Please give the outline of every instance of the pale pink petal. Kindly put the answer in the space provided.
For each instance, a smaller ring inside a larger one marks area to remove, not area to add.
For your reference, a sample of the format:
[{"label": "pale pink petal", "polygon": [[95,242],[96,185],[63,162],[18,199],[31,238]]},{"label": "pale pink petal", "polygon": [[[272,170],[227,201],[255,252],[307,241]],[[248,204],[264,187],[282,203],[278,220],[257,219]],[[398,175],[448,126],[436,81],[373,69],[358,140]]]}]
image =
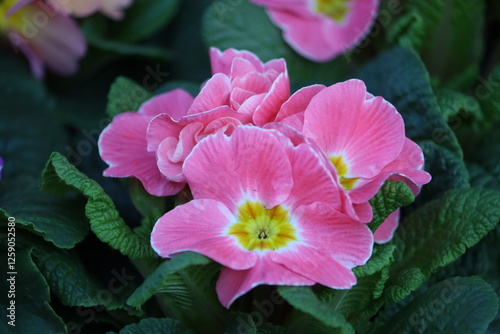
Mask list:
[{"label": "pale pink petal", "polygon": [[254,95],[247,99],[245,101],[238,109],[238,113],[244,114],[249,116],[251,120],[251,118],[257,108],[262,102],[267,94],[257,94],[259,95]]},{"label": "pale pink petal", "polygon": [[292,173],[294,181],[293,187],[290,193],[290,196],[285,203],[289,207],[295,207],[299,205],[308,205],[320,201],[328,204],[334,208],[340,210],[342,206],[342,199],[340,195],[340,188],[337,181],[333,177],[318,154],[311,145],[305,144],[300,144],[290,152],[289,156],[292,167]]},{"label": "pale pink petal", "polygon": [[230,105],[234,110],[238,110],[243,103],[248,99],[255,95],[255,93],[241,88],[234,88],[231,93],[230,96]]},{"label": "pale pink petal", "polygon": [[78,0],[48,0],[48,3],[55,9],[60,12],[66,13],[76,17],[85,17],[90,15],[94,13],[102,6],[103,0],[84,0],[86,1]]},{"label": "pale pink petal", "polygon": [[313,204],[300,206],[293,213],[300,233],[301,243],[312,247],[318,249],[332,250],[331,256],[340,264],[349,269],[361,265],[365,264],[372,254],[373,236],[370,230],[366,225],[343,214],[333,209],[326,203],[317,202]]},{"label": "pale pink petal", "polygon": [[295,286],[314,285],[315,282],[288,269],[282,265],[273,262],[269,260],[268,256],[262,256],[255,264],[252,268],[245,270],[234,270],[226,267],[222,268],[216,287],[217,293],[221,304],[227,308],[239,297],[259,285],[284,285]]},{"label": "pale pink petal", "polygon": [[259,67],[255,66],[252,62],[243,58],[237,57],[232,62],[230,78],[235,78],[243,76],[248,73],[252,72],[257,73],[262,71],[262,65],[258,63]]},{"label": "pale pink petal", "polygon": [[386,220],[380,225],[374,233],[375,242],[380,244],[385,243],[391,240],[399,224],[400,214],[400,209],[397,210],[390,214]]},{"label": "pale pink petal", "polygon": [[191,188],[194,198],[213,198],[223,203],[234,213],[237,206],[244,200],[259,200],[268,208],[272,208],[287,199],[293,184],[291,167],[286,152],[286,148],[269,130],[265,130],[255,127],[241,126],[236,128],[230,137],[220,133],[210,136],[199,142],[185,161],[183,168],[184,174]]},{"label": "pale pink petal", "polygon": [[263,65],[259,58],[254,54],[248,51],[240,51],[232,48],[228,49],[223,52],[216,48],[211,47],[210,50],[210,57],[212,72],[213,75],[220,73],[230,75],[233,62],[235,58],[240,58],[245,59],[251,62],[258,70],[260,73],[263,69]]},{"label": "pale pink petal", "polygon": [[286,61],[284,59],[280,58],[278,59],[273,59],[268,62],[264,64],[264,70],[267,71],[274,70],[275,72],[279,74],[287,71]]},{"label": "pale pink petal", "polygon": [[254,72],[248,72],[250,73],[245,73],[240,76],[236,77],[232,82],[234,89],[242,89],[251,93],[256,94],[267,93],[272,85],[273,82],[262,73]]},{"label": "pale pink petal", "polygon": [[282,105],[290,96],[290,84],[287,72],[281,74],[273,83],[271,88],[264,98],[262,102],[257,108],[254,113],[253,118],[254,123],[258,126],[262,126],[267,123],[274,121],[279,110]]},{"label": "pale pink petal", "polygon": [[271,129],[276,130],[282,134],[286,137],[292,142],[294,146],[297,146],[301,144],[306,143],[306,139],[303,135],[303,134],[296,130],[295,128],[285,124],[277,122],[270,122],[272,123],[268,123],[263,126],[264,129]]},{"label": "pale pink petal", "polygon": [[204,255],[232,269],[243,270],[254,266],[258,257],[256,253],[242,249],[235,238],[226,234],[227,229],[236,218],[232,214],[222,203],[209,199],[195,199],[185,204],[178,206],[161,217],[155,225],[151,235],[151,245],[158,254],[163,257],[171,257],[176,254],[187,251],[193,251]]},{"label": "pale pink petal", "polygon": [[212,78],[207,81],[205,85],[200,92],[195,98],[188,112],[189,115],[200,113],[208,111],[217,107],[224,106],[229,104],[229,98],[231,90],[231,83],[229,77],[226,75],[218,73],[220,74],[215,74]]},{"label": "pale pink petal", "polygon": [[242,125],[241,121],[232,117],[223,117],[215,119],[206,125],[204,130],[196,138],[196,140],[199,141],[209,135],[214,134],[218,132],[221,132],[227,135],[231,135],[234,130],[237,126]]},{"label": "pale pink petal", "polygon": [[152,117],[161,114],[167,114],[174,120],[178,120],[187,114],[187,112],[194,100],[190,94],[182,89],[174,89],[174,90],[158,95],[150,99],[141,105],[139,112]]},{"label": "pale pink petal", "polygon": [[102,0],[101,9],[100,7],[101,12],[105,14],[107,16],[115,20],[120,20],[123,18],[124,14],[124,10],[132,4],[132,0]]},{"label": "pale pink petal", "polygon": [[277,251],[270,254],[271,259],[276,263],[283,265],[292,271],[303,275],[307,278],[313,281],[332,288],[339,289],[350,289],[357,281],[352,271],[334,259],[331,254],[328,254],[326,249],[323,248],[319,249],[305,245],[298,245],[292,248],[288,248],[282,251]]},{"label": "pale pink petal", "polygon": [[344,161],[348,166],[348,172],[344,177],[355,177],[370,178],[376,176],[384,166],[395,159],[401,152],[405,136],[404,124],[401,116],[392,105],[380,97],[366,100],[366,88],[363,82],[359,80],[351,80],[333,85],[323,90],[312,99],[305,112],[304,129],[305,136],[314,139],[329,157],[334,156],[342,156]]},{"label": "pale pink petal", "polygon": [[101,157],[109,166],[104,172],[104,176],[121,177],[135,177],[139,179],[150,194],[157,196],[168,196],[173,195],[180,191],[185,185],[185,183],[170,182],[161,174],[157,167],[155,154],[147,151],[147,144],[145,136],[149,117],[136,113],[129,112],[120,114],[116,116],[111,124],[107,126],[100,136],[98,145]]},{"label": "pale pink petal", "polygon": [[172,117],[167,114],[159,114],[151,120],[148,126],[147,131],[147,141],[148,145],[147,147],[148,151],[152,152],[156,152],[161,142],[165,139],[170,137],[175,139],[178,141],[179,134],[183,127],[183,125],[179,124],[179,121],[173,120]]}]

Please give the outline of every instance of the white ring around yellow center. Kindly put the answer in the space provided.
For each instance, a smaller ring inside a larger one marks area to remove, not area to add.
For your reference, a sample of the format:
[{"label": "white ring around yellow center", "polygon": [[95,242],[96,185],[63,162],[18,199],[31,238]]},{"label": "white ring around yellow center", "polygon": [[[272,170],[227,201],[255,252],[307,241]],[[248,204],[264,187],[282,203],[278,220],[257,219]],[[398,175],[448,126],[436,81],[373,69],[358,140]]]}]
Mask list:
[{"label": "white ring around yellow center", "polygon": [[345,188],[343,189],[349,190],[353,189],[359,178],[353,178],[345,177],[348,173],[348,167],[346,163],[341,155],[337,156],[333,156],[329,158],[330,162],[335,166],[339,179],[340,184]]},{"label": "white ring around yellow center", "polygon": [[289,245],[290,243],[298,240],[296,230],[290,220],[290,216],[287,210],[280,205],[268,209],[260,202],[246,201],[238,207],[238,221],[231,226],[228,231],[229,235],[234,236],[243,248],[250,251],[257,250],[263,251],[268,250],[276,250]]}]

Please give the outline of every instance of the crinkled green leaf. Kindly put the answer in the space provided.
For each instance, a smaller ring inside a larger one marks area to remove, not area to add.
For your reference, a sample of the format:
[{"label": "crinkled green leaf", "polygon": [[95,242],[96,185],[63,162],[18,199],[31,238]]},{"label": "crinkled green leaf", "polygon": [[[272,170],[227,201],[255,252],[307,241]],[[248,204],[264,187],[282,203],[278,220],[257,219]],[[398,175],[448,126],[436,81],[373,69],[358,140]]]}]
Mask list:
[{"label": "crinkled green leaf", "polygon": [[83,240],[88,233],[89,229],[88,221],[84,213],[84,201],[79,196],[67,196],[63,198],[40,192],[38,179],[26,178],[10,180],[0,180],[0,216],[5,223],[8,217],[15,217],[18,228],[22,227],[41,236],[46,240],[61,248],[71,248]]},{"label": "crinkled green leaf", "polygon": [[321,302],[319,298],[314,293],[310,287],[286,287],[280,286],[278,289],[279,294],[284,298],[294,307],[299,310],[312,316],[326,325],[336,329],[338,333],[355,333],[353,328],[342,314],[328,305]]},{"label": "crinkled green leaf", "polygon": [[404,206],[411,204],[416,199],[409,187],[405,182],[399,181],[387,180],[378,192],[370,201],[373,211],[373,219],[367,226],[374,232],[386,219],[391,213]]},{"label": "crinkled green leaf", "polygon": [[285,328],[280,326],[276,326],[269,323],[265,323],[257,328],[257,334],[289,334],[290,332]]},{"label": "crinkled green leaf", "polygon": [[199,331],[208,326],[215,329],[221,329],[223,309],[215,294],[215,279],[220,267],[217,263],[211,263],[208,258],[196,253],[182,253],[161,264],[128,299],[127,304],[139,308],[156,293],[160,299],[184,326]]},{"label": "crinkled green leaf", "polygon": [[150,258],[156,256],[147,239],[142,238],[132,232],[119,215],[112,201],[100,186],[95,181],[90,179],[82,173],[74,166],[69,163],[65,157],[58,153],[54,153],[49,160],[43,173],[42,190],[45,191],[58,194],[64,193],[69,189],[78,191],[88,199],[85,208],[86,215],[90,221],[90,228],[100,240],[108,244],[130,258]]},{"label": "crinkled green leaf", "polygon": [[338,57],[334,61],[325,64],[315,63],[302,58],[296,53],[284,42],[281,30],[272,23],[262,7],[250,3],[246,0],[243,0],[234,5],[229,2],[215,1],[208,9],[204,18],[203,27],[203,32],[206,45],[217,47],[223,50],[230,48],[250,51],[259,56],[261,60],[266,61],[277,58],[285,58],[292,83],[298,82],[302,84],[325,83],[333,83],[343,76],[347,68],[347,60],[343,57]]},{"label": "crinkled green leaf", "polygon": [[475,244],[497,225],[500,219],[500,193],[492,190],[471,188],[469,189],[454,189],[447,192],[444,197],[428,203],[412,213],[405,219],[398,229],[391,243],[397,246],[394,263],[390,269],[390,277],[386,289],[386,298],[397,302],[402,299],[428,279],[434,269],[448,264],[460,257],[467,249]]},{"label": "crinkled green leaf", "polygon": [[378,330],[376,334],[407,333],[461,333],[480,334],[485,333],[488,326],[498,311],[498,298],[491,286],[479,277],[454,277],[435,285],[421,295],[416,297],[413,301],[400,310],[386,325]]},{"label": "crinkled green leaf", "polygon": [[123,112],[137,111],[142,103],[151,98],[153,94],[133,81],[124,77],[118,77],[111,87],[108,97],[107,113],[111,118]]},{"label": "crinkled green leaf", "polygon": [[488,188],[494,189],[500,192],[500,174],[495,175],[492,171],[486,169],[478,163],[472,162],[468,162],[467,166],[469,173],[470,178],[470,182],[473,187]]},{"label": "crinkled green leaf", "polygon": [[64,251],[51,246],[37,243],[33,253],[37,259],[36,263],[49,285],[52,293],[54,293],[63,304],[69,306],[78,306],[89,307],[101,305],[105,306],[109,310],[114,310],[123,306],[113,297],[123,289],[123,284],[115,279],[112,286],[113,290],[111,293],[110,287],[105,287],[100,284],[88,274],[76,252],[72,251]]},{"label": "crinkled green leaf", "polygon": [[135,0],[131,6],[126,10],[124,19],[118,22],[114,22],[110,27],[113,39],[115,39],[126,42],[135,42],[151,34],[167,24],[174,16],[177,11],[180,1],[178,0],[164,0],[160,1],[150,0]]},{"label": "crinkled green leaf", "polygon": [[353,271],[357,278],[361,278],[367,276],[372,275],[380,271],[385,267],[389,266],[394,260],[393,256],[396,246],[391,244],[378,244],[374,245],[373,251],[372,255],[365,265],[353,268]]},{"label": "crinkled green leaf", "polygon": [[489,133],[479,142],[474,146],[474,150],[470,156],[470,161],[477,166],[474,170],[475,174],[471,176],[471,183],[480,185],[486,188],[500,190],[500,132],[494,130]]},{"label": "crinkled green leaf", "polygon": [[[481,121],[483,117],[480,106],[477,100],[473,97],[457,91],[449,89],[439,89],[435,91],[439,108],[441,113],[452,129],[457,128],[462,124],[463,120],[467,119],[473,117],[478,120]],[[462,122],[458,123],[458,118],[462,118]]]},{"label": "crinkled green leaf", "polygon": [[500,119],[500,64],[497,64],[492,71],[487,77],[480,77],[481,84],[475,89],[475,95],[477,96],[483,112],[487,126],[490,126]]},{"label": "crinkled green leaf", "polygon": [[[137,324],[128,325],[121,330],[120,330],[118,334],[158,334],[193,334],[193,332],[184,330],[181,326],[176,320],[165,318],[148,318],[144,319]],[[109,332],[106,334],[117,334],[116,332]]]},{"label": "crinkled green leaf", "polygon": [[227,322],[227,325],[224,331],[225,334],[237,334],[241,333],[250,334],[257,334],[257,328],[250,314],[239,312],[230,312]]},{"label": "crinkled green leaf", "polygon": [[[0,323],[0,332],[7,334],[30,333],[67,333],[66,326],[60,317],[55,313],[50,304],[50,292],[46,281],[34,263],[31,257],[32,248],[22,248],[17,245],[15,253],[15,266],[14,270],[18,274],[9,274],[6,265],[2,268],[3,271],[0,285],[3,295],[1,299],[0,304],[3,319]],[[7,238],[1,238],[0,243],[1,247],[0,258],[2,264],[6,264],[8,255]],[[11,306],[11,301],[15,301],[15,312],[12,320],[5,316],[11,312],[6,309]],[[15,282],[13,287],[15,296],[9,297],[7,294],[11,287],[10,282]],[[8,324],[8,322],[14,320],[15,327]],[[13,281],[6,280],[13,278]]]}]

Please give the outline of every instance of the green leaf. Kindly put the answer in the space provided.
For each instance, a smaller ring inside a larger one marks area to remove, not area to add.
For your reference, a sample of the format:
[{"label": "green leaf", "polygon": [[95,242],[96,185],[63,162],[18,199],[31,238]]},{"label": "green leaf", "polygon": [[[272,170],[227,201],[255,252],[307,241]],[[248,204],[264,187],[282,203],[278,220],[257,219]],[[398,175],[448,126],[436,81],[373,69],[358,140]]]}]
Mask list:
[{"label": "green leaf", "polygon": [[[150,334],[154,333],[163,334],[193,334],[193,332],[183,330],[179,323],[175,320],[166,318],[148,318],[144,319],[137,324],[132,324],[127,326],[120,330],[118,334]],[[116,334],[116,332],[108,332],[108,334]]]},{"label": "green leaf", "polygon": [[50,286],[51,292],[55,294],[64,305],[90,307],[102,305],[109,310],[114,310],[123,307],[114,297],[119,291],[123,290],[123,283],[114,279],[112,283],[109,287],[105,287],[89,276],[80,259],[75,251],[63,251],[52,246],[41,243],[37,243],[33,252],[38,261],[36,261],[37,266],[44,276]]},{"label": "green leaf", "polygon": [[265,323],[257,328],[257,334],[289,334],[289,331],[285,328],[280,326],[276,326],[269,323]]},{"label": "green leaf", "polygon": [[150,0],[135,0],[131,6],[131,7],[126,10],[124,19],[118,22],[114,22],[110,29],[114,32],[113,37],[118,40],[126,42],[135,42],[150,35],[168,23],[173,18],[177,11],[180,1],[178,0],[164,0],[160,1]]},{"label": "green leaf", "polygon": [[61,248],[71,248],[83,240],[88,233],[89,229],[88,221],[85,216],[84,211],[84,202],[79,196],[68,196],[61,198],[53,195],[40,192],[37,179],[25,177],[21,179],[5,180],[0,180],[0,215],[2,221],[6,221],[8,217],[14,217],[18,227],[22,227],[41,236],[46,240]]},{"label": "green leaf", "polygon": [[279,294],[289,302],[294,307],[299,310],[312,316],[326,325],[338,330],[338,333],[354,333],[354,329],[340,312],[321,302],[317,296],[315,295],[310,287],[286,287],[280,286],[278,289]]},{"label": "green leaf", "polygon": [[[12,300],[15,304],[14,318],[4,318],[0,324],[0,332],[8,334],[27,333],[67,333],[66,327],[62,320],[54,311],[50,305],[50,292],[46,281],[34,263],[31,257],[32,248],[22,248],[17,246],[15,252],[15,266],[14,270],[18,274],[10,274],[8,273],[4,276],[7,266],[3,267],[4,273],[1,274],[3,278],[0,283],[0,287],[4,295],[1,299],[0,304],[3,311],[3,317],[12,313],[6,308],[11,307]],[[7,251],[7,238],[2,238],[0,241],[1,246],[0,259],[3,264],[7,264],[7,259],[12,257]],[[15,327],[8,324],[8,322],[15,319]],[[10,298],[8,294],[11,290],[15,295]]]},{"label": "green leaf", "polygon": [[491,286],[479,277],[456,277],[444,281],[433,286],[399,311],[384,327],[380,328],[377,332],[381,334],[402,333],[475,333],[480,334],[485,333],[489,323],[494,319],[498,309],[498,298]]},{"label": "green leaf", "polygon": [[242,333],[249,334],[257,334],[257,328],[250,314],[239,312],[230,312],[227,322],[227,326],[224,332],[226,334],[238,334]]},{"label": "green leaf", "polygon": [[368,261],[362,266],[356,267],[352,270],[358,279],[363,277],[372,275],[380,271],[384,268],[390,265],[394,260],[393,256],[396,246],[391,244],[375,244],[374,246],[372,255]]},{"label": "green leaf", "polygon": [[480,106],[477,100],[471,96],[462,93],[454,90],[446,89],[440,89],[435,91],[441,113],[446,121],[448,121],[450,126],[454,129],[454,123],[457,127],[461,124],[456,125],[455,117],[459,117],[466,119],[472,117],[482,122],[483,117]]},{"label": "green leaf", "polygon": [[27,176],[38,177],[47,159],[54,150],[61,151],[67,139],[64,129],[58,120],[55,113],[55,101],[47,92],[41,82],[33,78],[23,63],[13,58],[0,54],[0,86],[4,88],[0,89],[0,101],[2,101],[2,121],[0,121],[0,154],[4,161],[3,178],[22,177]]},{"label": "green leaf", "polygon": [[411,204],[416,199],[409,187],[405,182],[399,181],[387,180],[374,197],[369,201],[373,210],[373,219],[368,225],[372,232],[376,231],[378,227],[382,224],[391,213],[404,206]]},{"label": "green leaf", "polygon": [[43,173],[42,190],[45,191],[58,194],[64,193],[70,189],[78,191],[88,199],[85,208],[87,217],[90,221],[90,225],[91,229],[101,241],[107,243],[115,249],[119,250],[122,254],[134,259],[141,258],[150,258],[156,256],[148,241],[134,234],[119,215],[112,201],[100,186],[95,181],[90,179],[82,173],[74,166],[69,163],[65,157],[58,153],[54,153],[49,160]]},{"label": "green leaf", "polygon": [[[468,187],[468,176],[466,168],[462,160],[463,154],[456,137],[441,115],[439,107],[431,87],[428,74],[422,62],[414,51],[396,47],[380,55],[364,67],[359,74],[359,78],[365,81],[370,93],[382,96],[394,105],[404,118],[406,129],[406,135],[417,142],[423,148],[426,162],[425,170],[432,174],[432,181],[424,187],[420,197],[420,201],[440,197],[448,188]],[[452,178],[448,175],[450,168],[452,172]]]},{"label": "green leaf", "polygon": [[391,300],[397,302],[419,287],[430,275],[437,268],[449,264],[465,253],[467,249],[475,244],[497,225],[500,219],[500,193],[492,190],[471,188],[469,189],[454,189],[449,191],[441,198],[428,203],[412,213],[404,220],[398,229],[391,243],[398,247],[394,254],[395,260],[390,269],[390,277],[386,289],[386,297]]},{"label": "green leaf", "polygon": [[181,323],[186,327],[201,331],[205,328],[222,329],[223,315],[224,311],[215,294],[215,279],[220,267],[217,263],[213,263],[207,258],[196,253],[182,253],[161,264],[128,299],[127,304],[139,308],[151,297],[156,294]]},{"label": "green leaf", "polygon": [[486,78],[480,77],[479,78],[481,85],[476,88],[475,94],[478,98],[480,104],[485,118],[486,126],[490,126],[500,119],[500,64],[497,64],[493,69],[491,73]]},{"label": "green leaf", "polygon": [[500,133],[497,131],[491,131],[480,141],[474,146],[474,150],[470,156],[470,164],[468,165],[474,173],[471,177],[471,183],[478,187],[481,186],[488,188],[495,189],[500,191],[500,156],[498,153],[500,149]]},{"label": "green leaf", "polygon": [[124,112],[137,111],[142,103],[151,98],[153,94],[133,81],[124,77],[118,77],[111,87],[108,97],[107,114],[112,117]]},{"label": "green leaf", "polygon": [[500,191],[500,174],[495,175],[493,172],[486,169],[479,164],[472,162],[467,163],[467,167],[469,171],[470,178],[470,182],[473,187],[484,188],[490,188],[495,190]]},{"label": "green leaf", "polygon": [[207,10],[203,22],[203,32],[206,45],[217,47],[222,50],[233,48],[243,50],[248,50],[256,54],[263,61],[279,58],[285,58],[292,83],[302,85],[315,83],[334,83],[341,77],[345,76],[347,68],[346,59],[339,57],[332,62],[320,64],[306,60],[293,51],[283,40],[282,33],[270,20],[264,9],[245,0],[241,0],[235,5],[216,0]]}]

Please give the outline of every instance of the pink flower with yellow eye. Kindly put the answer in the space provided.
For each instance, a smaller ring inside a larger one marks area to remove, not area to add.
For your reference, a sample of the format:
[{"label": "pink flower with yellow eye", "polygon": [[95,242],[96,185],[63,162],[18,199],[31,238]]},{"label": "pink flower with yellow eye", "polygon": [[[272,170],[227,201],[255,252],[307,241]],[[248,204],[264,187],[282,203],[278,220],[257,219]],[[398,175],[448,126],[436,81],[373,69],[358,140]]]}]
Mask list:
[{"label": "pink flower with yellow eye", "polygon": [[264,6],[273,22],[283,30],[284,38],[298,53],[309,59],[320,62],[328,61],[353,47],[362,40],[372,25],[376,16],[378,5],[378,0],[251,0],[251,2]]},{"label": "pink flower with yellow eye", "polygon": [[194,197],[192,201],[177,207],[160,218],[154,227],[151,238],[152,246],[161,257],[171,257],[186,251],[194,251],[209,257],[223,265],[216,287],[220,302],[228,308],[237,298],[258,285],[311,285],[319,283],[332,288],[347,289],[357,283],[351,268],[365,263],[372,253],[373,236],[367,226],[337,211],[341,201],[338,185],[315,150],[306,143],[295,145],[286,137],[277,131],[250,126],[238,126],[229,137],[221,132],[207,137],[197,144],[185,161],[183,170]]},{"label": "pink flower with yellow eye", "polygon": [[347,195],[350,204],[344,207],[345,212],[362,221],[369,222],[372,218],[372,210],[368,201],[373,197],[387,179],[406,182],[415,194],[419,193],[421,185],[430,182],[430,175],[423,170],[424,162],[422,150],[412,141],[406,137],[403,119],[394,106],[381,97],[375,97],[368,92],[363,82],[359,80],[351,80],[326,87],[319,85],[306,87],[298,91],[283,105],[275,119],[294,128],[318,145],[330,163],[330,168]]},{"label": "pink flower with yellow eye", "polygon": [[19,49],[28,59],[32,74],[38,78],[43,78],[46,67],[56,74],[64,76],[73,75],[78,69],[78,60],[84,56],[86,49],[86,43],[83,35],[75,21],[63,13],[49,6],[45,1],[39,0],[6,0],[0,3],[0,33],[4,34],[10,40],[15,50]]}]

